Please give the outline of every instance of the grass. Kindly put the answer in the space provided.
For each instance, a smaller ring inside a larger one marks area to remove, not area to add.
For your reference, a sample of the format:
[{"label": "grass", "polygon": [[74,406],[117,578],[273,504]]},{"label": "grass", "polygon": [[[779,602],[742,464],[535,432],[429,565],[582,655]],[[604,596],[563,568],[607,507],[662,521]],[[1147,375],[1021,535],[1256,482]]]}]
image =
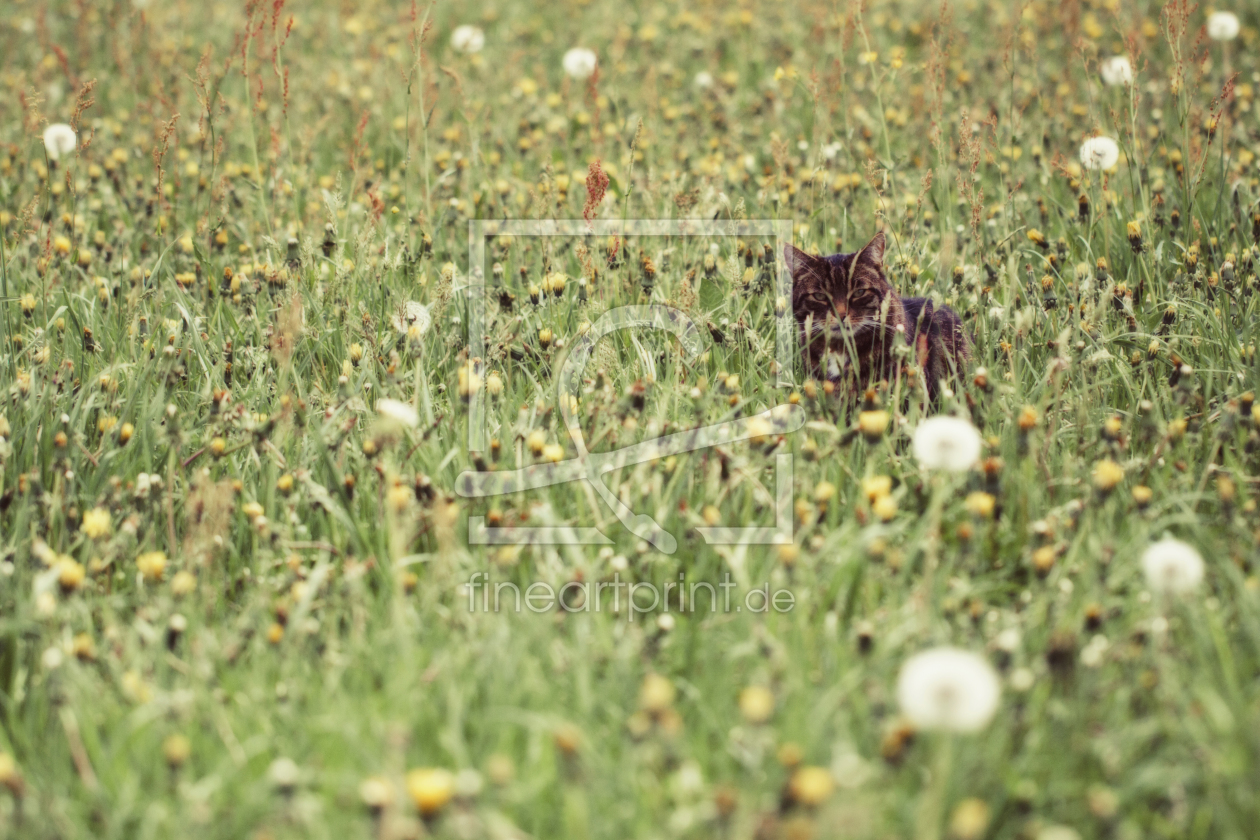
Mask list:
[{"label": "grass", "polygon": [[[808,3],[495,5],[15,3],[0,32],[0,275],[4,307],[0,410],[0,835],[16,837],[746,837],[1165,838],[1251,836],[1260,759],[1260,585],[1257,578],[1256,223],[1255,14],[1229,43],[1204,37],[1205,10],[1174,4],[880,3],[861,8]],[[469,219],[582,219],[790,220],[795,244],[820,253],[855,250],[883,228],[891,283],[954,307],[974,338],[974,365],[935,409],[924,409],[905,380],[875,395],[891,419],[881,434],[858,434],[858,416],[796,364],[782,389],[774,365],[776,243],[769,236],[493,237],[487,243],[486,355],[469,366]],[[455,493],[461,471],[577,456],[556,410],[552,378],[587,325],[618,305],[675,304],[700,327],[705,353],[689,361],[663,333],[620,333],[601,342],[585,375],[577,414],[592,452],[798,402],[809,420],[803,430],[629,465],[604,477],[613,494],[678,537],[671,555],[630,534],[583,483],[475,501]],[[495,583],[724,582],[792,593],[791,610],[470,611],[466,583],[479,571]],[[897,672],[912,654],[942,644],[982,653],[1003,680],[999,712],[979,734],[916,733],[896,701]],[[910,436],[929,412],[967,417],[985,437],[982,464],[961,475],[929,473],[911,455]],[[708,546],[697,527],[772,523],[775,454],[793,453],[793,546]],[[1177,597],[1151,590],[1139,558],[1166,533],[1194,545],[1207,563],[1201,586]],[[471,546],[469,515],[505,525],[600,527],[608,546]],[[481,392],[498,454],[467,452],[468,396]],[[1109,171],[1081,170],[1079,145],[1095,133],[1114,138],[1122,155]],[[561,56],[574,45],[594,49],[600,69],[586,81],[566,77]],[[77,130],[78,149],[52,161],[40,136],[58,121]],[[1131,58],[1134,86],[1105,86],[1097,64],[1116,53]],[[449,43],[461,23],[484,30],[484,50],[460,54]],[[415,427],[379,416],[381,398],[413,406]],[[425,304],[429,322],[406,320],[407,301]]]}]

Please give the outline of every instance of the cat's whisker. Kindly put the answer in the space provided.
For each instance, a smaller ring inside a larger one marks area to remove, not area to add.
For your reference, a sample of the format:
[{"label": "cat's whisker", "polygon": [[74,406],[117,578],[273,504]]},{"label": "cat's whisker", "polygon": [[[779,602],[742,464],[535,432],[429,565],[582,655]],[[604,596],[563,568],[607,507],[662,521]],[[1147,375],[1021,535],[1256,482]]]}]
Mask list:
[{"label": "cat's whisker", "polygon": [[867,319],[852,325],[849,329],[852,334],[856,335],[873,328],[876,328],[882,331],[888,331],[894,327],[885,321],[878,319]]},{"label": "cat's whisker", "polygon": [[860,334],[872,328],[877,328],[885,330],[892,328],[892,324],[878,318],[872,318],[846,323],[837,323],[822,325],[814,325],[810,333],[811,337],[824,334],[833,337],[842,337]]}]

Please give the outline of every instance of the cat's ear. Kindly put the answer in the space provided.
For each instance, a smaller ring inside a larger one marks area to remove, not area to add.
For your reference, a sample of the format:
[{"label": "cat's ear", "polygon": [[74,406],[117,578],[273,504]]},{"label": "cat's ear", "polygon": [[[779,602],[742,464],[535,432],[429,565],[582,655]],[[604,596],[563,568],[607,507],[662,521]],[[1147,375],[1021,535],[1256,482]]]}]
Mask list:
[{"label": "cat's ear", "polygon": [[884,233],[880,230],[859,253],[857,258],[859,262],[869,265],[882,271],[886,242]]},{"label": "cat's ear", "polygon": [[809,280],[816,282],[822,282],[828,275],[828,264],[824,258],[811,255],[788,243],[784,248],[784,255],[785,261],[794,282],[799,283]]}]

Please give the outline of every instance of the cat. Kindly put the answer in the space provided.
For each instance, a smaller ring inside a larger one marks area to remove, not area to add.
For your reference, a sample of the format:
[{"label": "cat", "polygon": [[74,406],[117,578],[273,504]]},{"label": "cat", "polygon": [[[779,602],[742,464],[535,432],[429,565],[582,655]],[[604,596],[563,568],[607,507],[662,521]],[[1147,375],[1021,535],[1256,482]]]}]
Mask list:
[{"label": "cat", "polygon": [[958,315],[947,306],[933,304],[928,298],[902,298],[890,284],[883,271],[885,236],[880,231],[858,252],[823,257],[810,255],[789,244],[783,252],[793,280],[792,303],[807,368],[815,375],[835,383],[839,391],[853,400],[882,381],[908,380],[903,364],[894,352],[897,332],[903,331],[912,356],[904,361],[917,364],[930,402],[936,401],[944,384],[958,376],[970,357],[970,343]]}]

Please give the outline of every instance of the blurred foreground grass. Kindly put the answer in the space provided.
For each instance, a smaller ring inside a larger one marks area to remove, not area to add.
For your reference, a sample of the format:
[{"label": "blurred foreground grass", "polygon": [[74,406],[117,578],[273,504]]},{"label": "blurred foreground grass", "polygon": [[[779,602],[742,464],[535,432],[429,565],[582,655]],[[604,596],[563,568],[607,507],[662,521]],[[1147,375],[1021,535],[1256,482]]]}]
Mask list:
[{"label": "blurred foreground grass", "polygon": [[[1207,11],[1175,3],[871,3],[867,8],[802,2],[497,4],[10,2],[0,29],[0,232],[4,307],[0,386],[0,833],[14,837],[1027,837],[1252,837],[1260,732],[1256,385],[1257,19],[1249,11],[1235,40],[1207,38]],[[753,238],[493,238],[488,247],[487,355],[468,367],[468,219],[581,218],[791,220],[797,245],[831,254],[888,231],[890,281],[955,307],[975,338],[975,367],[938,410],[969,418],[985,437],[982,465],[961,476],[929,475],[906,446],[924,412],[887,393],[866,428],[799,369],[792,389],[775,388],[773,242]],[[500,468],[575,456],[555,410],[550,377],[583,327],[613,306],[651,301],[677,305],[704,328],[708,354],[690,366],[662,336],[618,337],[597,349],[578,411],[594,450],[798,401],[811,419],[805,431],[645,463],[610,475],[612,492],[678,536],[679,551],[665,556],[626,532],[582,484],[474,503],[454,495],[455,475],[478,462],[466,452],[466,396],[485,388]],[[790,612],[470,612],[466,583],[476,571],[496,582],[723,581],[793,592]],[[979,735],[916,734],[895,702],[896,673],[911,653],[945,643],[983,653],[1004,681],[998,715]],[[695,527],[770,522],[775,452],[794,453],[794,546],[707,547]],[[601,526],[610,547],[468,547],[469,514],[500,523]],[[1197,546],[1207,564],[1202,585],[1176,596],[1150,590],[1138,557],[1165,532]],[[1106,171],[1081,168],[1080,144],[1095,134],[1115,139],[1121,155]],[[75,142],[55,160],[42,137],[57,122],[71,125]],[[411,405],[416,426],[375,412],[381,398]]]}]

